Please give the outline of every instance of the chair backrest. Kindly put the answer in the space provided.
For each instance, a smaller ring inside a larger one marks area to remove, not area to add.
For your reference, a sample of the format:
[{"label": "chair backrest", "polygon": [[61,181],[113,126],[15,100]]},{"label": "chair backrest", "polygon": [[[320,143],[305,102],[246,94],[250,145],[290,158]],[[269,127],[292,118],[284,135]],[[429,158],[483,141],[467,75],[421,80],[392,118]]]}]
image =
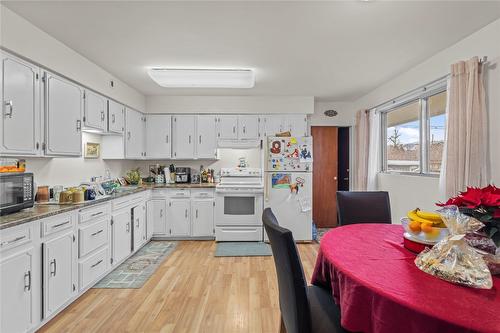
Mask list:
[{"label": "chair backrest", "polygon": [[337,203],[338,219],[339,225],[344,225],[360,223],[391,223],[391,215],[390,202],[388,192],[382,191],[356,192],[342,191],[337,191]]},{"label": "chair backrest", "polygon": [[297,333],[310,332],[311,328],[311,320],[309,310],[309,305],[306,292],[306,288],[307,284],[305,280],[303,269],[294,239],[290,230],[280,227],[275,216],[270,208],[266,208],[263,213],[263,223],[270,242],[274,259],[277,275],[279,291],[279,299],[282,319],[287,333]]}]

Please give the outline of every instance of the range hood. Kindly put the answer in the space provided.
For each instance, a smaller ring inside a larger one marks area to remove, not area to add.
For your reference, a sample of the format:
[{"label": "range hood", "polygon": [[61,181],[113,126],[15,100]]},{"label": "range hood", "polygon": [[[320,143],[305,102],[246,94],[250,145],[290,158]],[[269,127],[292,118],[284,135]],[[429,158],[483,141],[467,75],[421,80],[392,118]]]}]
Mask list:
[{"label": "range hood", "polygon": [[243,149],[247,149],[260,148],[261,146],[261,139],[250,140],[246,139],[247,140],[227,139],[218,139],[218,140],[217,144],[218,148],[226,148]]}]

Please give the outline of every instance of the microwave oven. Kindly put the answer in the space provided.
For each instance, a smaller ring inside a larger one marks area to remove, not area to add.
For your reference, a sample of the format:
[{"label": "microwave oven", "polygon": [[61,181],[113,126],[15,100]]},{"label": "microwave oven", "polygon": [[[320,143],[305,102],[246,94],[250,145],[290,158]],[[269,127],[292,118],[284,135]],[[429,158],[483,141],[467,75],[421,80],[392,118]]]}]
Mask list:
[{"label": "microwave oven", "polygon": [[10,214],[21,210],[25,208],[33,207],[34,203],[34,192],[33,173],[0,173],[0,215]]}]

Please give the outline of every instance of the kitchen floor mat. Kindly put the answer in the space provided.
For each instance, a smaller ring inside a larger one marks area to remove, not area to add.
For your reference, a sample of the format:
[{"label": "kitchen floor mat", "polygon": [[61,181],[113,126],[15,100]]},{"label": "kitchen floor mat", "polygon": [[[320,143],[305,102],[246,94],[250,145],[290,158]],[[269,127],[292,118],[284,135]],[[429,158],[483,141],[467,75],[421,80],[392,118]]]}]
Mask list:
[{"label": "kitchen floor mat", "polygon": [[258,256],[271,256],[272,254],[270,245],[264,242],[218,242],[216,245],[215,257],[235,257]]},{"label": "kitchen floor mat", "polygon": [[116,268],[96,284],[93,288],[108,289],[137,289],[142,287],[165,259],[175,248],[178,242],[168,241],[151,241],[140,249],[140,250]]}]

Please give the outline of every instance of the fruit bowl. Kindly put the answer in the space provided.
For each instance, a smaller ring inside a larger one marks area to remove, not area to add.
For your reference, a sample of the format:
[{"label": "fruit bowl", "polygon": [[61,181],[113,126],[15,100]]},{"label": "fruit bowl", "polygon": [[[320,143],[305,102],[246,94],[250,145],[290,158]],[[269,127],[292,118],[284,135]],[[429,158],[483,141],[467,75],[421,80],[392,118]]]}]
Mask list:
[{"label": "fruit bowl", "polygon": [[433,227],[428,227],[425,232],[421,230],[417,231],[419,232],[413,230],[409,227],[410,219],[405,217],[401,219],[401,223],[405,231],[412,236],[412,240],[417,241],[421,241],[425,244],[429,244],[429,242],[436,243],[448,236],[449,232],[447,228]]}]

